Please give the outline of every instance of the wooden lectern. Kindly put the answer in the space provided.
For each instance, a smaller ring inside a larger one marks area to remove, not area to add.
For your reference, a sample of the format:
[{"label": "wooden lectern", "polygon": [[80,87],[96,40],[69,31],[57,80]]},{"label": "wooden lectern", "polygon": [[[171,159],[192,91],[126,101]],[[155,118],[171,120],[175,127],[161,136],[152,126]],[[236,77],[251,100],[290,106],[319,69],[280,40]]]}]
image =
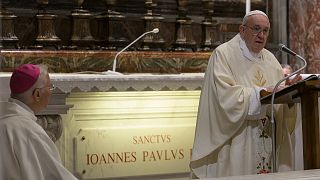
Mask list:
[{"label": "wooden lectern", "polygon": [[[275,94],[274,104],[301,103],[302,129],[303,133],[303,148],[304,168],[305,170],[312,169],[320,169],[320,137],[319,130],[318,91],[320,91],[320,81],[317,76],[313,75],[308,78],[286,88],[280,91]],[[262,104],[271,104],[271,94],[262,98],[261,101]]]}]

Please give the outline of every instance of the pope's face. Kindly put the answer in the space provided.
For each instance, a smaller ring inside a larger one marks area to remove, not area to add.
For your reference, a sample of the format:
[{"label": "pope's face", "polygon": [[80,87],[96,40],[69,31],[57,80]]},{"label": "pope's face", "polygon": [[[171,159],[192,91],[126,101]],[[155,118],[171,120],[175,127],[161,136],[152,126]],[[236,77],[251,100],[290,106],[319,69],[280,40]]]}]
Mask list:
[{"label": "pope's face", "polygon": [[270,26],[269,20],[265,16],[258,14],[257,15],[253,15],[249,16],[247,21],[246,24],[240,26],[240,33],[247,46],[249,50],[255,53],[258,53],[265,47],[267,39],[269,34]]}]

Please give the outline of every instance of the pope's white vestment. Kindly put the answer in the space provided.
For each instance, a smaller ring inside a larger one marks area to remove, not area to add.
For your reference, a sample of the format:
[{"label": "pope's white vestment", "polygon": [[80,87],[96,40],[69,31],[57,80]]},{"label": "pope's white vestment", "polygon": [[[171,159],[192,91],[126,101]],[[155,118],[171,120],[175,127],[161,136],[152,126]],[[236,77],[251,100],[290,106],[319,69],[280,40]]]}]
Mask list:
[{"label": "pope's white vestment", "polygon": [[[272,172],[272,149],[270,111],[270,105],[261,105],[259,92],[262,88],[275,85],[283,76],[282,69],[279,63],[272,53],[265,49],[257,54],[253,54],[249,51],[239,34],[228,42],[221,45],[215,49],[210,58],[204,80],[199,105],[195,136],[190,167],[194,177],[202,178],[265,173]],[[278,104],[275,108],[275,119],[277,123],[277,162],[279,171],[291,170],[293,166],[291,144],[286,122],[283,118],[283,106]]]},{"label": "pope's white vestment", "polygon": [[0,170],[0,179],[3,180],[66,180],[72,180],[76,179],[61,163],[60,157],[57,148],[41,126],[36,123],[37,118],[28,106],[17,100],[10,98],[8,102],[0,102]]}]

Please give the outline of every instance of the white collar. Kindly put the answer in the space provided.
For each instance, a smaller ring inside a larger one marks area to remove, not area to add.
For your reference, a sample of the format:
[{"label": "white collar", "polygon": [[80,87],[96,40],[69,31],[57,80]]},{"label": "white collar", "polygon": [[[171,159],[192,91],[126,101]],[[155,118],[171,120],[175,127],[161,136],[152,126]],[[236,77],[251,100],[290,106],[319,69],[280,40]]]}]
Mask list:
[{"label": "white collar", "polygon": [[13,98],[9,98],[9,102],[13,102],[17,104],[29,112],[33,114],[34,114],[34,113],[29,106],[28,106],[22,102],[18,100]]},{"label": "white collar", "polygon": [[243,54],[248,60],[255,61],[260,61],[262,56],[261,50],[259,53],[254,53],[250,51],[246,45],[245,41],[241,38],[240,39],[240,49],[241,49]]}]

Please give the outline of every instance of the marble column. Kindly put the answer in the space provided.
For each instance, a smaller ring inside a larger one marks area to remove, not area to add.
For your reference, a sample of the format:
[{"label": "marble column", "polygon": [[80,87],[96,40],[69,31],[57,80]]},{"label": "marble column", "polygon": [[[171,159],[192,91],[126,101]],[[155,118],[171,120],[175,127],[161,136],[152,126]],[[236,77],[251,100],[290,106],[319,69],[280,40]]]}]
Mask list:
[{"label": "marble column", "polygon": [[[317,9],[320,8],[320,1],[316,0],[301,1],[299,0],[290,0],[288,5],[289,9],[289,29],[288,27],[289,35],[289,47],[307,60],[308,64],[307,68],[304,73],[319,73],[320,67],[320,35],[320,11]],[[297,59],[291,56],[289,60],[290,65],[294,67],[295,70],[303,64]]]}]

